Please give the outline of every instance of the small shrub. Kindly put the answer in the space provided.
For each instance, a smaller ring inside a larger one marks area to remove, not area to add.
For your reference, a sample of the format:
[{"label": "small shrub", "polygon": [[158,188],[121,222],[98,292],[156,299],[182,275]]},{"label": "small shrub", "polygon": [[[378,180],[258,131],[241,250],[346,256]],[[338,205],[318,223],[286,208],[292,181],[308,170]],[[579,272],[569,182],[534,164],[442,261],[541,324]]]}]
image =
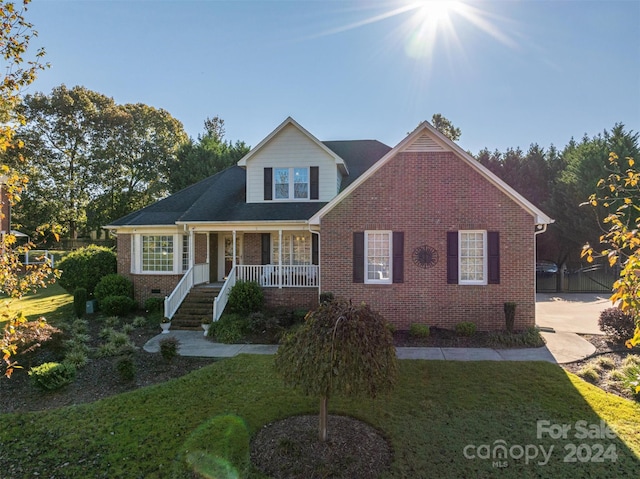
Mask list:
[{"label": "small shrub", "polygon": [[155,313],[162,312],[164,308],[164,299],[162,298],[151,297],[146,299],[144,305],[144,310],[150,313]]},{"label": "small shrub", "polygon": [[91,297],[98,282],[102,277],[109,274],[116,273],[117,266],[116,253],[108,248],[92,245],[85,248],[81,248],[68,254],[55,266],[62,272],[59,281],[60,285],[68,291],[71,292],[78,288],[85,288],[89,297]]},{"label": "small shrub", "polygon": [[81,319],[77,319],[73,321],[69,327],[71,334],[84,334],[88,332],[88,322],[85,320]]},{"label": "small shrub", "polygon": [[462,336],[467,336],[469,337],[475,334],[477,328],[475,323],[471,322],[460,322],[455,325],[455,331],[457,335]]},{"label": "small shrub", "polygon": [[122,380],[126,381],[130,381],[134,379],[136,371],[134,359],[132,355],[127,354],[121,355],[115,360],[114,365],[117,372]]},{"label": "small shrub", "polygon": [[130,343],[131,341],[127,333],[121,332],[114,332],[111,336],[109,340],[109,342],[113,343],[115,346],[119,348],[126,345]]},{"label": "small shrub", "polygon": [[605,356],[598,356],[594,361],[595,364],[598,368],[611,370],[615,368],[616,366],[615,362],[612,358]]},{"label": "small shrub", "polygon": [[145,326],[147,322],[146,318],[143,316],[135,316],[131,324],[135,328],[140,328]]},{"label": "small shrub", "polygon": [[632,316],[622,311],[621,309],[613,307],[602,311],[599,318],[598,325],[603,332],[618,341],[625,341],[633,336],[635,328],[634,320]]},{"label": "small shrub", "polygon": [[86,311],[86,305],[88,297],[86,288],[79,287],[81,288],[77,288],[74,292],[74,311],[77,317],[78,318],[82,318]]},{"label": "small shrub", "polygon": [[137,304],[133,299],[127,296],[109,296],[100,301],[100,306],[103,312],[106,314],[118,316],[125,316],[136,308]]},{"label": "small shrub", "polygon": [[631,354],[632,355],[627,355],[622,361],[621,365],[623,368],[632,367],[637,366],[635,367],[640,367],[640,356]]},{"label": "small shrub", "polygon": [[395,333],[397,329],[395,325],[391,323],[387,322],[386,325],[387,329],[393,334]]},{"label": "small shrub", "polygon": [[110,296],[125,296],[133,299],[133,284],[131,280],[119,274],[108,274],[100,279],[95,288],[94,292],[94,296],[98,301],[101,307],[101,301]]},{"label": "small shrub", "polygon": [[609,379],[610,381],[619,382],[624,381],[626,377],[624,373],[621,370],[617,369],[613,369],[609,374]]},{"label": "small shrub", "polygon": [[262,290],[257,282],[242,281],[238,281],[231,289],[229,296],[227,305],[230,312],[243,315],[247,315],[253,312],[262,310],[264,303],[264,295]]},{"label": "small shrub", "polygon": [[71,350],[66,353],[64,359],[64,363],[73,365],[76,369],[80,369],[86,365],[90,361],[87,353],[80,350]]},{"label": "small shrub", "polygon": [[309,310],[305,309],[297,309],[293,311],[293,315],[294,323],[292,324],[298,324],[304,322],[304,321],[306,317],[309,312]]},{"label": "small shrub", "polygon": [[131,333],[136,328],[131,324],[124,324],[122,327],[122,332],[127,335]]},{"label": "small shrub", "polygon": [[489,336],[489,343],[495,346],[504,348],[517,347],[541,347],[545,345],[544,340],[536,327],[531,327],[522,332],[513,333],[505,332],[492,332]]},{"label": "small shrub", "polygon": [[320,304],[323,304],[328,303],[334,300],[334,294],[331,292],[324,292],[320,294],[320,299],[319,297]]},{"label": "small shrub", "polygon": [[420,338],[427,338],[430,334],[430,329],[428,325],[419,323],[411,323],[409,330],[409,335],[413,337]]},{"label": "small shrub", "polygon": [[577,371],[577,375],[584,379],[593,383],[597,382],[600,378],[600,374],[598,369],[591,364],[588,364]]},{"label": "small shrub", "polygon": [[504,307],[505,320],[506,330],[511,333],[514,331],[516,303],[515,302],[504,302]]},{"label": "small shrub", "polygon": [[217,341],[228,344],[235,343],[241,340],[249,331],[249,327],[248,320],[238,314],[231,314],[227,313],[222,315],[218,321],[213,323],[209,331],[209,335],[215,337]]},{"label": "small shrub", "polygon": [[162,356],[165,360],[169,362],[173,360],[177,356],[178,352],[179,341],[174,337],[164,338],[164,339],[160,340],[160,351]]},{"label": "small shrub", "polygon": [[117,316],[110,316],[105,319],[105,326],[113,328],[117,328],[120,324],[120,318]]},{"label": "small shrub", "polygon": [[48,362],[30,369],[29,375],[35,385],[41,389],[47,391],[51,391],[59,389],[71,383],[75,379],[76,369],[72,364],[66,363]]},{"label": "small shrub", "polygon": [[91,337],[89,334],[79,333],[78,334],[74,334],[71,339],[66,342],[69,343],[78,343],[82,344],[89,343],[91,339]]},{"label": "small shrub", "polygon": [[102,329],[101,329],[98,335],[100,339],[102,339],[106,341],[108,341],[111,336],[111,335],[115,333],[115,330],[111,327],[106,327]]},{"label": "small shrub", "polygon": [[66,345],[66,350],[65,355],[73,353],[77,353],[87,355],[89,354],[91,350],[89,346],[85,343],[80,341],[70,340]]},{"label": "small shrub", "polygon": [[106,343],[102,344],[98,347],[96,352],[96,356],[100,358],[116,356],[119,352],[117,347],[111,342]]}]

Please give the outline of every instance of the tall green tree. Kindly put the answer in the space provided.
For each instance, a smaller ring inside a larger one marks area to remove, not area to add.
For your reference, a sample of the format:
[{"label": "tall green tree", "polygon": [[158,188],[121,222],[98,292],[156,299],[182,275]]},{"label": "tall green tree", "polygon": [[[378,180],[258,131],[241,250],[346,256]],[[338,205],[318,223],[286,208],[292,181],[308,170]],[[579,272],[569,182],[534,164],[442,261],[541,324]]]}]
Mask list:
[{"label": "tall green tree", "polygon": [[461,130],[453,125],[454,124],[440,113],[435,113],[432,117],[431,123],[438,131],[453,141],[457,141],[461,136]]},{"label": "tall green tree", "polygon": [[18,130],[19,138],[26,144],[25,153],[31,161],[25,172],[31,180],[22,205],[16,211],[16,218],[23,223],[28,233],[41,223],[63,224],[66,237],[74,238],[90,229],[96,229],[119,217],[166,196],[168,185],[168,165],[181,144],[188,140],[181,124],[166,111],[141,104],[116,104],[113,99],[80,86],[70,88],[62,85],[53,89],[49,95],[38,93],[25,97],[20,110],[26,121]]},{"label": "tall green tree", "polygon": [[605,214],[600,208],[592,209],[579,207],[595,190],[601,179],[608,176],[609,153],[613,152],[621,158],[630,157],[638,157],[638,134],[625,129],[623,124],[617,123],[612,129],[592,137],[584,136],[580,142],[571,140],[561,153],[565,166],[560,173],[548,200],[549,209],[548,214],[555,218],[556,222],[551,229],[556,233],[561,242],[572,247],[571,254],[576,255],[584,243],[596,244],[602,232],[602,227],[599,219]]},{"label": "tall green tree", "polygon": [[106,112],[101,119],[101,132],[104,137],[102,144],[96,144],[94,148],[95,168],[103,179],[96,189],[91,202],[87,207],[87,226],[92,229],[97,229],[111,221],[143,207],[167,195],[170,182],[168,169],[180,148],[187,140],[182,124],[166,111],[138,103],[134,104],[117,105]]},{"label": "tall green tree", "polygon": [[97,174],[94,146],[100,139],[100,118],[109,110],[115,107],[113,100],[101,94],[77,86],[70,89],[63,85],[53,89],[50,95],[39,93],[26,96],[21,107],[26,123],[18,129],[19,138],[25,143],[25,154],[29,159],[29,167],[26,172],[31,179],[24,202],[16,215],[30,232],[38,223],[56,223],[64,225],[70,238],[75,239],[86,223],[86,208],[91,200],[92,192],[98,188],[104,176]]},{"label": "tall green tree", "polygon": [[169,192],[174,193],[236,164],[249,151],[249,147],[242,141],[231,142],[224,139],[225,132],[224,125],[224,120],[216,115],[213,119],[207,118],[204,123],[205,131],[195,141],[191,139],[182,145],[175,156],[169,161],[168,172]]}]

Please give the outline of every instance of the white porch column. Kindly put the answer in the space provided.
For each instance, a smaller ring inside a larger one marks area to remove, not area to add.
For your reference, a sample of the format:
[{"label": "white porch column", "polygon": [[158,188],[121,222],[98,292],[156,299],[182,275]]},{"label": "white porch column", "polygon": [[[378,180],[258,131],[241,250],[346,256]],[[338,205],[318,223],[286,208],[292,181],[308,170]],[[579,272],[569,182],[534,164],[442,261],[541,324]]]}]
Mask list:
[{"label": "white porch column", "polygon": [[282,290],[282,241],[283,237],[282,233],[282,229],[280,229],[279,232],[279,248],[278,259],[279,259],[278,263],[279,269],[278,267],[279,272],[278,277],[278,288]]},{"label": "white porch column", "polygon": [[232,234],[233,252],[232,264],[232,268],[235,268],[236,264],[236,258],[237,254],[236,247],[236,230],[233,230]]},{"label": "white porch column", "polygon": [[195,237],[194,230],[190,228],[189,232],[188,247],[189,248],[188,253],[188,259],[189,269],[193,268],[195,264]]}]

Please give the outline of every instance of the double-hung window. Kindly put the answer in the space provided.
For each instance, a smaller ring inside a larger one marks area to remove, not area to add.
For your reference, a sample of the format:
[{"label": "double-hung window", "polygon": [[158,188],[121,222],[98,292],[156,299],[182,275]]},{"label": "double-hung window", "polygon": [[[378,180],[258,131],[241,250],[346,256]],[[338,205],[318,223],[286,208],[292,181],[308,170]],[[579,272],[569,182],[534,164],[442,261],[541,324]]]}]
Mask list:
[{"label": "double-hung window", "polygon": [[486,231],[459,231],[458,240],[459,238],[459,284],[487,284],[487,252]]},{"label": "double-hung window", "polygon": [[142,272],[169,272],[174,270],[174,235],[142,235]]},{"label": "double-hung window", "polygon": [[189,236],[186,235],[182,235],[182,271],[185,272],[189,269]]},{"label": "double-hung window", "polygon": [[392,282],[391,272],[392,272],[392,231],[365,231],[365,283],[380,283],[384,284]]},{"label": "double-hung window", "polygon": [[277,200],[296,200],[309,199],[309,168],[273,168],[273,198]]}]

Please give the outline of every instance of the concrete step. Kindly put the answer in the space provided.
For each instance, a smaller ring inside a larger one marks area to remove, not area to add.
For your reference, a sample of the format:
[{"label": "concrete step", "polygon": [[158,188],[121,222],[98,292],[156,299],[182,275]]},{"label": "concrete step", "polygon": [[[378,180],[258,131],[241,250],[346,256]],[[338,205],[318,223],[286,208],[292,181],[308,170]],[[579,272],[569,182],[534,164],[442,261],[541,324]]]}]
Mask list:
[{"label": "concrete step", "polygon": [[195,287],[188,293],[178,310],[172,319],[172,329],[181,330],[201,330],[201,324],[203,317],[211,318],[213,311],[213,303],[221,288],[206,286],[208,287]]}]

